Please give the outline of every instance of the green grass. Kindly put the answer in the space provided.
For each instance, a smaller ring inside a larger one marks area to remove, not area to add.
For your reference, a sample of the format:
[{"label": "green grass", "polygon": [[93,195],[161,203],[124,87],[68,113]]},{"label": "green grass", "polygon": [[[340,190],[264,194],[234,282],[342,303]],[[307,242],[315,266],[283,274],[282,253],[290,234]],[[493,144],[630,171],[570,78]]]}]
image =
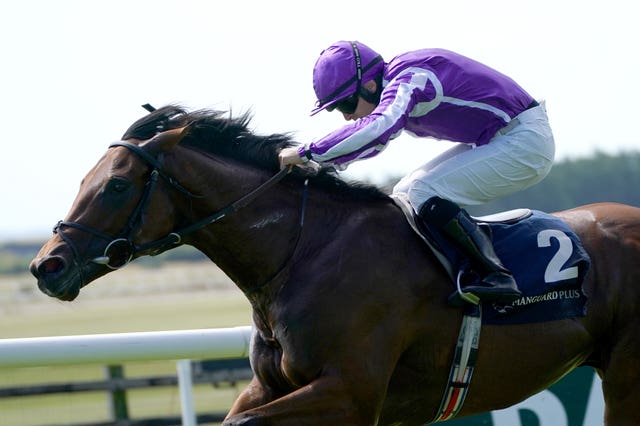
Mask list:
[{"label": "green grass", "polygon": [[0,338],[49,336],[144,331],[173,330],[196,328],[215,328],[250,324],[250,307],[243,294],[210,262],[177,264],[158,268],[149,268],[133,265],[108,275],[83,288],[78,298],[72,302],[62,302],[48,297],[39,292],[33,278],[25,274],[20,276],[0,276]]},{"label": "green grass", "polygon": [[[25,275],[0,276],[0,338],[30,337],[227,327],[249,325],[251,320],[250,307],[243,295],[215,266],[207,262],[148,268],[133,265],[104,277],[83,289],[79,298],[73,302],[61,302],[47,297],[36,291],[34,279]],[[24,426],[69,425],[82,422],[107,421],[110,417],[107,394],[102,392],[82,393],[0,399],[0,426]],[[44,367],[0,369],[0,387],[88,380],[99,380],[105,377],[104,365],[79,365]],[[180,416],[180,405],[177,387],[162,387],[128,391],[129,412],[132,418],[172,415]],[[194,400],[197,412],[227,411],[241,388],[236,387],[216,388],[206,385],[196,385],[194,389]],[[130,377],[175,374],[177,365],[172,360],[125,364],[125,376]]]},{"label": "green grass", "polygon": [[251,319],[248,303],[240,291],[214,291],[210,292],[197,292],[164,296],[137,296],[129,298],[119,298],[70,302],[59,302],[52,299],[45,302],[11,309],[11,313],[1,317],[0,328],[0,337],[7,338],[110,333],[146,331],[176,330],[198,328],[214,328],[244,325],[249,325]]}]

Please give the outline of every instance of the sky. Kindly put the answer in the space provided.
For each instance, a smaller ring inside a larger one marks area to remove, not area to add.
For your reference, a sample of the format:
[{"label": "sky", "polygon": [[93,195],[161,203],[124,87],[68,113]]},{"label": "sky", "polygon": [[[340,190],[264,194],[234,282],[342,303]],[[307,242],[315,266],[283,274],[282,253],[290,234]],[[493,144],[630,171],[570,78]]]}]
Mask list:
[{"label": "sky", "polygon": [[[0,115],[2,154],[0,158],[0,239],[33,238],[49,235],[52,227],[70,208],[83,177],[108,148],[137,119],[146,114],[140,105],[148,102],[157,107],[176,102],[191,109],[212,108],[238,114],[249,111],[253,114],[252,129],[261,134],[290,132],[299,143],[310,142],[344,124],[341,114],[325,112],[309,117],[315,98],[311,82],[313,66],[321,50],[337,40],[360,40],[377,51],[387,60],[406,51],[427,47],[442,47],[462,53],[509,75],[537,99],[545,99],[556,142],[556,161],[587,156],[597,151],[615,154],[638,149],[640,140],[635,130],[640,110],[640,56],[637,44],[640,34],[634,1],[483,0],[378,2],[245,0],[221,1],[173,0],[114,0],[106,1],[40,0],[0,1]],[[348,167],[345,178],[378,182],[410,172],[453,144],[431,139],[416,139],[406,135],[394,140],[382,154]]]}]

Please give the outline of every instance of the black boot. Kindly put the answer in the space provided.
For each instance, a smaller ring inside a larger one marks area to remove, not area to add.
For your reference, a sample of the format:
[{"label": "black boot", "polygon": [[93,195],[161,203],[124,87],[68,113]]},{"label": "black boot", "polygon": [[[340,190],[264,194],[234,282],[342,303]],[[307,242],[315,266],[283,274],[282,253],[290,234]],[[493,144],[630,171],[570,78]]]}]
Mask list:
[{"label": "black boot", "polygon": [[491,240],[468,215],[468,214],[454,203],[434,196],[426,202],[420,210],[419,215],[428,224],[434,227],[441,232],[469,257],[472,267],[484,278],[476,285],[465,285],[462,290],[475,295],[482,301],[511,302],[522,296],[512,275],[503,265],[494,250]]}]

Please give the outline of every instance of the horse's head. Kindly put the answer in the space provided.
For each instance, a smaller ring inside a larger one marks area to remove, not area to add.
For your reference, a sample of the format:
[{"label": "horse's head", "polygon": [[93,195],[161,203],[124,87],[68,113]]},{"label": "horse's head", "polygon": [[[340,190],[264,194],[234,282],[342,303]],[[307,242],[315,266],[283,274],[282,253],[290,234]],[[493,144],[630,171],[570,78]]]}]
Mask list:
[{"label": "horse's head", "polygon": [[38,279],[38,286],[45,294],[64,300],[72,300],[76,298],[81,288],[101,276],[125,265],[134,258],[160,249],[163,244],[155,244],[150,247],[144,247],[145,240],[170,233],[173,225],[171,211],[165,211],[161,220],[145,221],[145,215],[149,209],[155,209],[163,193],[157,182],[165,181],[181,190],[187,191],[163,173],[159,156],[179,143],[186,132],[182,127],[162,132],[147,140],[130,139],[112,144],[107,152],[83,179],[79,192],[66,218],[55,226],[53,235],[42,248],[30,266],[31,273]]}]

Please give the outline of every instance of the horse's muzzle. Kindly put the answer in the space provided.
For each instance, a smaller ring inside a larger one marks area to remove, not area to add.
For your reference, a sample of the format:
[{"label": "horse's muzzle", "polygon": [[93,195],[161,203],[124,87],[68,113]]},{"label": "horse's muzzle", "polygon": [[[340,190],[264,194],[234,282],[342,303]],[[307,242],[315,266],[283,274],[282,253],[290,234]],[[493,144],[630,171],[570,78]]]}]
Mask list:
[{"label": "horse's muzzle", "polygon": [[77,297],[82,286],[79,271],[75,273],[68,268],[64,259],[59,256],[45,256],[33,260],[30,265],[30,272],[36,277],[38,288],[46,295],[65,301],[72,301]]}]

